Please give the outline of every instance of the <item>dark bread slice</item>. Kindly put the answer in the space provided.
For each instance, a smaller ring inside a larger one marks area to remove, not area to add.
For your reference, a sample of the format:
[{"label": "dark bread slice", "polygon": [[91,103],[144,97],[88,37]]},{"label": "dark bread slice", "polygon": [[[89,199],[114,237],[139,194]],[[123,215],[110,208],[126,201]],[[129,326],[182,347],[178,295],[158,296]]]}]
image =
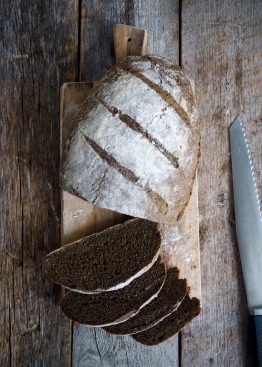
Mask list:
[{"label": "dark bread slice", "polygon": [[161,240],[157,224],[143,219],[132,219],[124,223],[109,228],[103,231],[89,236],[53,251],[46,257],[46,268],[47,274],[52,281],[68,288],[92,292],[100,292],[108,290],[117,285],[121,287],[127,285],[122,283],[129,282],[131,277],[138,273],[148,270],[158,258]]},{"label": "dark bread slice", "polygon": [[190,298],[188,294],[180,305],[177,310],[172,313],[167,317],[163,320],[151,328],[143,332],[132,335],[132,338],[141,343],[147,345],[156,345],[165,341],[174,335],[178,332],[189,322],[200,313],[200,301],[196,298]]},{"label": "dark bread slice", "polygon": [[156,298],[146,306],[139,311],[140,312],[126,321],[120,324],[110,326],[104,328],[107,332],[118,335],[129,335],[137,333],[147,329],[156,324],[166,316],[178,308],[178,307],[186,295],[188,291],[187,283],[185,279],[178,279],[179,273],[178,268],[170,268],[167,272],[167,276],[164,284],[161,290]]},{"label": "dark bread slice", "polygon": [[122,289],[116,291],[104,292],[96,294],[85,294],[71,291],[66,294],[62,300],[61,306],[63,311],[68,317],[77,322],[90,325],[97,326],[109,325],[113,323],[123,322],[139,311],[140,307],[143,305],[159,292],[165,280],[166,274],[165,266],[160,257],[150,269],[130,284]]}]

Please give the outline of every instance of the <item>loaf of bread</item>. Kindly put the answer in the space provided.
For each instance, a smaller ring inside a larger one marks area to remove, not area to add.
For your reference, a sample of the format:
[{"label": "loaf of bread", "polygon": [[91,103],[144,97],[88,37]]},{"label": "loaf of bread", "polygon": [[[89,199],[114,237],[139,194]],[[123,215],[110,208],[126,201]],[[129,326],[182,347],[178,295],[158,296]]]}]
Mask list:
[{"label": "loaf of bread", "polygon": [[181,216],[189,200],[197,167],[199,148],[199,136],[198,121],[194,93],[189,80],[179,67],[159,57],[145,56],[141,57],[129,57],[125,63],[113,67],[99,83],[77,115],[64,151],[62,169],[63,189],[99,206],[136,217],[148,219],[160,223],[175,223]]},{"label": "loaf of bread", "polygon": [[[187,296],[189,289],[186,279],[179,279],[179,272],[176,266],[179,253],[176,248],[172,248],[172,242],[177,240],[173,227],[166,224],[158,224],[147,220],[135,218],[109,228],[103,231],[86,237],[58,249],[47,255],[46,266],[48,276],[57,283],[74,290],[67,293],[62,300],[62,309],[69,318],[83,324],[99,327],[104,327],[107,332],[118,335],[133,335],[136,340],[142,343],[150,345],[158,344],[172,336],[200,312],[200,304],[198,299]],[[185,261],[191,260],[185,257]],[[193,271],[190,265],[189,271]],[[166,272],[166,266],[170,268]]]}]

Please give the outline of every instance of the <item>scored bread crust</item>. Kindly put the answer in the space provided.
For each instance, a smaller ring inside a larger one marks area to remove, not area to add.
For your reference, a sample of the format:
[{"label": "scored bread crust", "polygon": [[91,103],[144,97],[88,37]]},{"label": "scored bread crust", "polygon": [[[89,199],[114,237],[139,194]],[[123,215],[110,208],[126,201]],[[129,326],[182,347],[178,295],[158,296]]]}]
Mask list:
[{"label": "scored bread crust", "polygon": [[181,216],[189,200],[197,167],[199,151],[199,137],[198,118],[194,94],[190,81],[179,67],[159,57],[151,56],[129,57],[123,64],[113,67],[98,84],[82,107],[75,119],[71,133],[66,145],[63,157],[62,178],[64,189],[98,206],[136,217],[143,218],[162,223],[175,223]]}]

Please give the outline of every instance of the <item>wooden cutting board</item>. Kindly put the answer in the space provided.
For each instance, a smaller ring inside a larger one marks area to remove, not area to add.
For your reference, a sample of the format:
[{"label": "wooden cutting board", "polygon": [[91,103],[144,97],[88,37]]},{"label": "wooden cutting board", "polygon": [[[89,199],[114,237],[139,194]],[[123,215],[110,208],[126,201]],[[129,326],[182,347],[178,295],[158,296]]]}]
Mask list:
[{"label": "wooden cutting board", "polygon": [[[175,225],[161,225],[162,234],[164,238],[163,249],[167,260],[170,265],[175,265],[180,269],[180,278],[186,278],[191,289],[191,295],[195,296],[201,300],[201,284],[200,261],[199,234],[198,199],[198,193],[197,178],[196,178],[189,203],[179,223]],[[64,191],[61,192],[62,208],[61,243],[63,245],[104,229],[114,225],[125,221],[128,216],[105,209],[100,208]],[[72,125],[73,118],[80,108],[82,103],[88,96],[93,87],[94,83],[90,82],[84,83],[68,83],[64,84],[61,90],[61,154],[69,131]],[[169,256],[172,252],[172,257]]]}]

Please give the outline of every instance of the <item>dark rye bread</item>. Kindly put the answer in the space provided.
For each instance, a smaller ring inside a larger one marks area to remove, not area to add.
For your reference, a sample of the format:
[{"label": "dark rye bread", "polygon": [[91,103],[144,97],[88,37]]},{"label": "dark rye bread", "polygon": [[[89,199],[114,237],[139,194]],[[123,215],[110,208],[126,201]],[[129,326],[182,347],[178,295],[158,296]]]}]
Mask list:
[{"label": "dark rye bread", "polygon": [[132,335],[133,339],[143,344],[148,345],[156,345],[165,341],[177,333],[189,322],[200,313],[200,301],[196,298],[190,298],[188,294],[180,305],[177,310],[172,313],[167,317],[163,320],[151,328],[143,332]]},{"label": "dark rye bread", "polygon": [[127,281],[140,271],[146,271],[145,267],[151,267],[157,259],[159,253],[161,240],[157,224],[143,219],[132,219],[124,223],[109,228],[99,233],[94,234],[62,247],[50,253],[46,259],[46,268],[47,274],[52,281],[68,288],[90,292],[102,292]]},{"label": "dark rye bread", "polygon": [[80,323],[96,326],[107,325],[113,323],[121,322],[126,320],[133,315],[138,312],[139,308],[159,291],[163,285],[166,275],[165,266],[160,257],[158,259],[152,267],[140,277],[133,281],[131,284],[120,290],[100,293],[98,294],[86,294],[69,291],[62,300],[61,306],[64,313],[73,320]]},{"label": "dark rye bread", "polygon": [[147,329],[151,326],[155,324],[175,310],[180,304],[186,295],[188,291],[187,283],[185,279],[178,279],[179,273],[178,268],[170,268],[167,272],[167,276],[164,284],[161,290],[156,298],[146,306],[139,311],[139,313],[134,316],[123,323],[103,328],[108,332],[117,335],[129,335],[137,333]]}]

